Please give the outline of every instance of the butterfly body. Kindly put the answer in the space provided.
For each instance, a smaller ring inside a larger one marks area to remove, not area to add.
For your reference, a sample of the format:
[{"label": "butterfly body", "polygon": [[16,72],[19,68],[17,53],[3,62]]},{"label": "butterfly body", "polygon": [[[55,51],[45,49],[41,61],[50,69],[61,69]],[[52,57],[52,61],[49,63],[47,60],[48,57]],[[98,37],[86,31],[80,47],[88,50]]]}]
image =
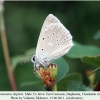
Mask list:
[{"label": "butterfly body", "polygon": [[39,57],[38,59],[36,55],[33,55],[31,59],[31,60],[34,64],[34,67],[38,69],[40,65],[41,66],[44,66],[45,67],[51,63],[48,62],[51,62],[47,60],[49,59],[45,58]]},{"label": "butterfly body", "polygon": [[60,57],[67,53],[71,48],[73,46],[72,37],[70,33],[58,19],[58,18],[51,14],[49,14],[45,20],[42,28],[40,34],[38,41],[36,50],[36,54],[32,56],[31,60],[34,64],[35,68],[37,68],[41,65],[45,67],[49,65],[51,61]]}]

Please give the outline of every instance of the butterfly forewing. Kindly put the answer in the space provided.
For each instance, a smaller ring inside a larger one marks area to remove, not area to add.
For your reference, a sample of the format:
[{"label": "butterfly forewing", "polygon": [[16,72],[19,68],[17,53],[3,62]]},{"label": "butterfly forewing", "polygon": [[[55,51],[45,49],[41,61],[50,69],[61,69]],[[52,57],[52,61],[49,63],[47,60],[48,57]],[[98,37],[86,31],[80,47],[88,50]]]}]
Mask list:
[{"label": "butterfly forewing", "polygon": [[40,51],[41,42],[44,41],[41,39],[45,39],[40,37],[43,37],[45,32],[46,33],[48,34],[46,30],[47,30],[50,25],[50,24],[59,23],[61,22],[56,18],[56,17],[51,14],[49,14],[46,18],[41,29],[40,35],[38,41],[36,51],[36,56]]},{"label": "butterfly forewing", "polygon": [[49,14],[46,18],[41,29],[40,36],[47,27],[48,29],[48,26],[52,23],[60,23],[60,21],[56,18],[58,17],[56,17],[51,14]]}]

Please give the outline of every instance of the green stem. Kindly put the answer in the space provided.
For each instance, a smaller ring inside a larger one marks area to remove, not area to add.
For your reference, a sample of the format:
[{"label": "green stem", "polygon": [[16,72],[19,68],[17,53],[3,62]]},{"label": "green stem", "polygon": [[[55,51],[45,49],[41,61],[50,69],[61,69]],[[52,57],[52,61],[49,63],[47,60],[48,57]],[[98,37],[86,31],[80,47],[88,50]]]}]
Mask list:
[{"label": "green stem", "polygon": [[55,83],[52,89],[52,91],[57,91],[57,83]]},{"label": "green stem", "polygon": [[99,70],[100,70],[100,67],[97,68],[88,75],[88,77],[92,74]]}]

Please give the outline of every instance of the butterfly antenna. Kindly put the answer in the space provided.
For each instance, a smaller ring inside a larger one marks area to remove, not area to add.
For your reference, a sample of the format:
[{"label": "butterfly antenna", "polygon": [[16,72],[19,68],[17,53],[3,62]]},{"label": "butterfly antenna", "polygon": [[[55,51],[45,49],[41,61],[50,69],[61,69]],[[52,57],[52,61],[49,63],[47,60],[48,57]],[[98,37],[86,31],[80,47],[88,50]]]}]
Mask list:
[{"label": "butterfly antenna", "polygon": [[28,55],[18,55],[19,57],[23,57],[28,56],[29,59],[25,60],[26,61],[21,62],[21,65],[23,65],[31,59],[32,58]]}]

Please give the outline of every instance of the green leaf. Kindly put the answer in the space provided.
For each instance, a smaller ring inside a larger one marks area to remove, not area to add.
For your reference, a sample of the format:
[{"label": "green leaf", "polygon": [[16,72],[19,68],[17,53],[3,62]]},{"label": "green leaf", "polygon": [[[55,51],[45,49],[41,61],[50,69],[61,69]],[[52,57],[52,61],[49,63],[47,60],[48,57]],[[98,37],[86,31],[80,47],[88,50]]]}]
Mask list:
[{"label": "green leaf", "polygon": [[[38,81],[38,78],[32,81],[29,81],[23,82],[19,84],[19,89],[24,90],[29,90],[27,91],[32,90],[35,91],[33,90],[38,91],[46,91],[44,85],[43,86],[43,81],[39,79]],[[34,77],[35,77],[35,76],[34,75]],[[37,86],[38,86],[38,87],[37,88]]]},{"label": "green leaf", "polygon": [[56,63],[58,67],[58,71],[56,80],[57,80],[58,83],[66,74],[69,70],[69,67],[67,63],[64,59],[63,57],[62,57],[58,59],[53,62]]},{"label": "green leaf", "polygon": [[14,70],[18,64],[20,64],[24,62],[29,62],[31,57],[33,57],[31,56],[35,54],[35,49],[33,48],[28,50],[24,53],[26,54],[20,55],[18,55],[11,58],[11,62],[13,69]]},{"label": "green leaf", "polygon": [[42,91],[44,89],[45,90],[43,83],[43,80],[39,79],[34,73],[32,65],[33,64],[27,63],[23,65],[18,65],[16,68],[16,70],[14,70],[16,82],[18,90],[18,91],[22,90],[20,91],[25,91],[23,90],[28,91]]},{"label": "green leaf", "polygon": [[1,63],[0,64],[0,91],[12,91],[11,84],[10,84],[8,75],[6,65]]},{"label": "green leaf", "polygon": [[65,88],[68,83],[73,82],[78,82],[82,83],[82,77],[80,73],[72,73],[70,74],[65,76],[58,84],[58,90],[62,91],[65,90],[67,89]]},{"label": "green leaf", "polygon": [[[92,71],[89,75],[90,75],[100,70],[100,55],[96,56],[86,56],[81,58],[82,62],[92,65],[98,67],[96,69]],[[94,83],[98,82],[97,81],[100,77],[100,73],[96,73],[96,75]]]},{"label": "green leaf", "polygon": [[78,82],[71,82],[67,84],[67,91],[93,91],[93,89],[89,87],[87,87],[83,84]]},{"label": "green leaf", "polygon": [[66,55],[67,56],[71,58],[80,58],[84,56],[94,56],[100,54],[100,48],[95,46],[85,45],[80,44],[76,42],[74,42],[74,45],[71,49]]},{"label": "green leaf", "polygon": [[96,56],[85,56],[81,58],[81,61],[88,64],[95,66],[100,66],[100,55]]},{"label": "green leaf", "polygon": [[27,56],[31,56],[35,54],[36,49],[34,48],[32,48],[30,49],[25,52],[26,56],[29,55]]},{"label": "green leaf", "polygon": [[20,84],[20,87],[22,87],[34,85],[40,85],[42,83],[39,79],[39,81],[36,81],[24,82]]},{"label": "green leaf", "polygon": [[57,91],[57,84],[55,83],[52,89],[52,91]]},{"label": "green leaf", "polygon": [[100,39],[100,30],[98,31],[97,31],[95,35],[92,37],[95,39]]}]

